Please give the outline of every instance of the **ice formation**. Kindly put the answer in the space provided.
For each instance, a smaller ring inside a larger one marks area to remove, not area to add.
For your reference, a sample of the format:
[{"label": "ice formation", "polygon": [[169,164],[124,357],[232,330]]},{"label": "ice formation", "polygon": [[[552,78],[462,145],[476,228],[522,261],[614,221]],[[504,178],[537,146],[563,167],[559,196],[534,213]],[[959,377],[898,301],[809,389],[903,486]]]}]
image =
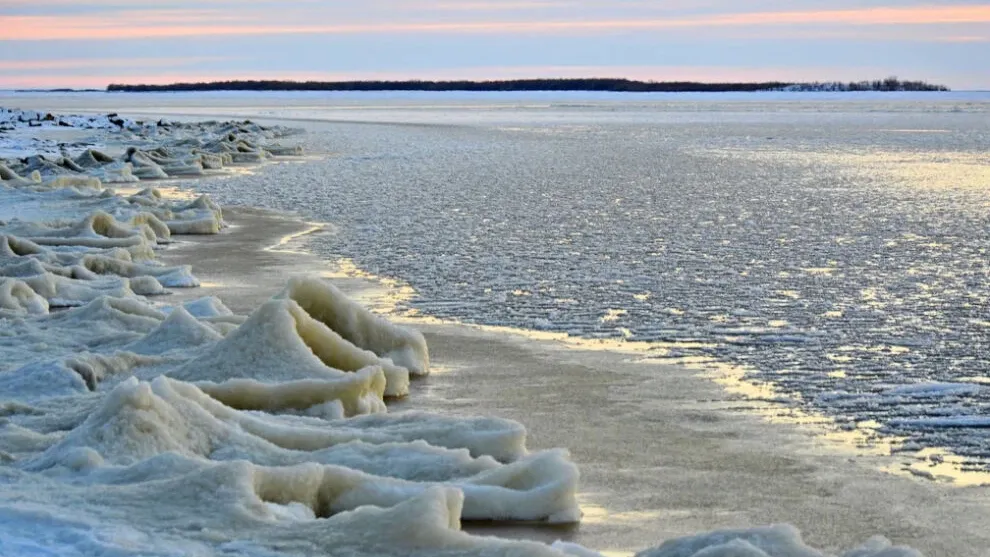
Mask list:
[{"label": "ice formation", "polygon": [[[586,556],[599,554],[579,546],[471,536],[459,530],[462,519],[573,522],[582,516],[577,501],[578,469],[564,449],[527,451],[525,427],[508,419],[387,411],[386,399],[410,394],[410,376],[429,373],[428,345],[420,333],[367,311],[323,279],[297,278],[246,317],[235,315],[215,297],[171,305],[149,296],[199,284],[189,268],[161,266],[154,256],[179,234],[219,232],[224,225],[221,209],[205,195],[191,201],[169,200],[152,187],[125,196],[103,184],[213,172],[229,165],[300,153],[296,148],[268,144],[282,133],[250,123],[137,123],[113,115],[89,119],[0,110],[0,126],[23,121],[114,131],[136,145],[117,156],[90,147],[73,157],[53,153],[0,161],[0,447],[0,554],[224,555],[273,556],[326,554],[364,556]],[[641,555],[653,557],[822,557],[787,526],[747,531],[721,532],[671,542]],[[916,557],[877,539],[843,557]]]},{"label": "ice formation", "polygon": [[350,300],[334,286],[324,281],[314,280],[292,279],[283,295],[296,302],[310,315],[359,348],[370,351],[379,357],[404,368],[413,375],[426,375],[429,371],[429,357],[425,339],[418,331],[395,325]]},{"label": "ice formation", "polygon": [[[746,529],[717,531],[669,541],[657,548],[638,553],[636,557],[828,557],[828,555],[805,545],[800,534],[794,527],[787,525]],[[880,537],[875,537],[859,547],[843,553],[839,557],[921,557],[920,553],[909,548],[892,546],[888,540]]]},{"label": "ice formation", "polygon": [[129,141],[138,143],[117,156],[89,147],[73,157],[63,151],[0,159],[0,296],[0,312],[28,314],[44,313],[51,307],[83,305],[103,295],[118,297],[165,295],[168,288],[194,287],[200,284],[188,267],[165,267],[154,261],[154,251],[171,242],[174,234],[217,234],[225,225],[220,207],[205,195],[191,200],[170,200],[153,187],[125,195],[103,185],[222,171],[226,165],[238,162],[261,162],[276,154],[298,154],[298,150],[271,143],[289,131],[262,127],[248,122],[183,124],[160,121],[154,124],[126,121],[112,114],[105,117],[66,117],[19,111],[0,111],[0,124],[23,123],[95,130],[115,130]]}]

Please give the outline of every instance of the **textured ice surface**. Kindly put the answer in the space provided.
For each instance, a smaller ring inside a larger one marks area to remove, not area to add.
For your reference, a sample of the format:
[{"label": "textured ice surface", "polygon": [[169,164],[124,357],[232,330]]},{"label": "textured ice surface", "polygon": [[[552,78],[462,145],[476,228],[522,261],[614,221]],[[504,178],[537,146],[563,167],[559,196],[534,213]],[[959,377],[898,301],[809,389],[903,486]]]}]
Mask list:
[{"label": "textured ice surface", "polygon": [[[718,531],[669,541],[657,548],[638,553],[636,557],[827,557],[825,554],[806,545],[802,540],[800,534],[792,527],[784,525],[741,530]],[[921,557],[921,554],[908,548],[892,546],[886,539],[878,537],[870,540],[862,546],[843,553],[839,557]]]},{"label": "textured ice surface", "polygon": [[[242,162],[262,162],[277,154],[298,154],[298,147],[284,147],[273,141],[289,133],[286,129],[264,127],[248,122],[215,122],[182,124],[161,120],[146,123],[121,119],[114,114],[96,117],[73,117],[26,111],[0,109],[0,127],[6,132],[42,131],[54,127],[99,131],[101,140],[136,143],[118,157],[90,147],[70,153],[68,145],[60,144],[59,155],[33,153],[28,149],[35,143],[22,141],[25,151],[0,160],[0,312],[4,315],[47,313],[51,308],[83,305],[102,296],[131,297],[167,294],[167,288],[194,287],[200,284],[188,267],[166,267],[154,261],[154,251],[172,242],[172,234],[217,234],[224,225],[221,208],[207,196],[178,200],[166,198],[160,190],[151,187],[125,193],[103,184],[221,171],[227,165]],[[27,137],[3,138],[8,147]]]},{"label": "textured ice surface", "polygon": [[[193,286],[189,268],[157,268],[151,255],[177,232],[217,232],[220,209],[205,197],[187,205],[170,205],[153,189],[124,199],[88,182],[61,181],[62,168],[108,165],[101,154],[90,152],[73,162],[34,161],[59,177],[43,183],[37,173],[29,179],[5,178],[5,208],[12,216],[0,243],[4,273],[0,322],[0,553],[7,555],[221,555],[276,556],[320,554],[420,556],[589,556],[597,553],[572,544],[545,544],[472,536],[460,531],[460,519],[572,522],[581,518],[576,499],[578,471],[564,450],[526,451],[526,430],[514,421],[486,417],[465,418],[420,412],[386,413],[382,396],[407,394],[409,373],[426,374],[429,360],[423,335],[373,315],[318,279],[297,280],[245,319],[238,319],[216,299],[205,298],[170,308],[143,300],[137,285]],[[763,531],[708,534],[682,543],[698,550],[674,555],[738,555],[804,557],[822,555],[802,544],[794,529],[779,526],[770,546]],[[195,173],[225,162],[200,154],[194,162],[150,149],[129,154],[145,168]],[[923,398],[932,393],[967,394],[965,387],[941,385],[925,389],[892,390],[891,396]],[[849,556],[914,555],[887,551],[884,540],[876,540]],[[259,149],[232,141],[229,161],[254,160]],[[162,130],[124,121],[116,125],[148,138]],[[47,314],[48,305],[64,298],[81,307]],[[204,219],[169,218],[154,210],[176,213],[202,212]]]},{"label": "textured ice surface", "polygon": [[[990,429],[921,427],[903,419],[943,414],[980,416],[990,412],[990,389],[978,388],[928,397],[890,397],[885,391],[905,385],[985,379],[990,370],[986,357],[988,265],[985,253],[990,177],[986,155],[988,104],[984,95],[885,101],[870,97],[859,103],[798,100],[779,104],[768,98],[707,104],[697,112],[686,102],[571,103],[560,99],[524,105],[509,99],[488,109],[451,107],[449,112],[420,105],[380,108],[373,103],[342,110],[285,111],[292,116],[433,122],[433,126],[329,124],[314,139],[336,154],[321,162],[278,169],[281,185],[275,196],[262,175],[205,186],[220,198],[297,211],[338,226],[337,233],[314,239],[311,248],[329,259],[345,257],[367,272],[408,282],[417,293],[405,306],[421,313],[468,322],[557,331],[585,337],[655,342],[657,357],[705,357],[744,368],[750,380],[773,383],[781,400],[826,413],[848,428],[869,421],[913,444],[948,446],[969,457],[990,457]],[[834,393],[852,394],[839,405]]]}]

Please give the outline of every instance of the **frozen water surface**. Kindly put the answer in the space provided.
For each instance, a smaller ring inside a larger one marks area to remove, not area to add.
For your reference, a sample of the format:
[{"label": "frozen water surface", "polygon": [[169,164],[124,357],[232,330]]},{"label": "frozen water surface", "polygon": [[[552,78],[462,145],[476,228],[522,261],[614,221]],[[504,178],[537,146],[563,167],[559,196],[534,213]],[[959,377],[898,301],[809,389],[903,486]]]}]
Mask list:
[{"label": "frozen water surface", "polygon": [[[588,338],[614,338],[681,345],[656,350],[656,358],[705,357],[744,368],[749,380],[772,383],[786,402],[834,417],[841,424],[878,423],[880,431],[902,437],[906,448],[948,446],[980,468],[990,456],[990,399],[988,241],[990,177],[990,94],[943,95],[472,95],[297,95],[280,104],[229,95],[224,104],[230,114],[313,120],[309,141],[320,143],[329,155],[310,164],[286,164],[238,181],[236,192],[225,182],[203,183],[203,188],[231,201],[298,211],[338,225],[336,235],[317,237],[310,248],[330,259],[346,257],[368,272],[407,281],[417,292],[405,309],[466,322],[560,331]],[[215,102],[162,96],[162,106],[175,113],[218,112]]]}]

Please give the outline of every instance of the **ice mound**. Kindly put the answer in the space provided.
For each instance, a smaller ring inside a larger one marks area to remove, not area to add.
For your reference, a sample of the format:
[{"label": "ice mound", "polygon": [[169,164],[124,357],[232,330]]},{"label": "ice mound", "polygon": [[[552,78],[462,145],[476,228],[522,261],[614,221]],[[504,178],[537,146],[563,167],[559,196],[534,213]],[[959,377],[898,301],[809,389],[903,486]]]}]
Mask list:
[{"label": "ice mound", "polygon": [[[292,464],[309,461],[347,466],[372,473],[414,480],[437,480],[468,476],[497,467],[497,460],[488,456],[472,456],[468,450],[429,444],[418,436],[414,427],[397,432],[388,428],[351,427],[348,420],[334,420],[310,419],[303,423],[264,413],[239,411],[224,404],[194,385],[173,380],[152,382],[152,389],[161,397],[182,408],[182,413],[187,416],[198,415],[201,422],[222,422],[233,432],[223,435],[227,443],[214,451],[211,458],[225,460],[237,458],[270,465]],[[432,423],[434,429],[477,431],[470,419],[447,418],[441,423]],[[430,425],[431,416],[420,416],[423,430]],[[265,448],[260,450],[260,440],[264,440]]]},{"label": "ice mound", "polygon": [[450,448],[466,448],[474,456],[488,455],[502,462],[511,462],[524,457],[528,453],[525,447],[526,429],[516,421],[499,418],[483,417],[455,418],[420,412],[404,412],[400,413],[358,416],[339,424],[334,433],[339,436],[345,435],[371,442],[421,439],[432,445]]},{"label": "ice mound", "polygon": [[45,253],[45,249],[33,242],[12,235],[4,234],[0,234],[0,258],[14,258],[32,255],[39,255]]},{"label": "ice mound", "polygon": [[24,402],[31,402],[44,399],[83,393],[90,390],[83,377],[59,362],[43,361],[28,364],[11,371],[0,372],[0,400],[18,400]]},{"label": "ice mound", "polygon": [[[32,127],[75,127],[98,130],[117,140],[137,143],[117,158],[99,150],[87,149],[72,157],[68,156],[63,145],[47,139],[36,139],[33,143],[44,148],[45,152],[26,156],[8,162],[12,172],[23,174],[37,172],[46,178],[67,176],[74,177],[106,176],[113,181],[147,179],[162,179],[171,176],[198,176],[210,171],[221,171],[228,165],[236,163],[258,163],[274,156],[289,156],[301,154],[301,148],[293,146],[285,147],[273,141],[291,132],[282,128],[250,127],[233,127],[217,122],[201,124],[131,121],[110,114],[97,124],[89,118],[51,115],[52,119],[6,122],[7,126],[26,123]],[[131,168],[133,173],[119,172],[122,168]]]},{"label": "ice mound", "polygon": [[110,377],[130,375],[137,367],[150,366],[169,361],[149,356],[131,352],[121,351],[110,355],[85,353],[74,356],[65,360],[63,365],[75,372],[84,380],[88,389],[92,391],[97,390],[102,382]]},{"label": "ice mound", "polygon": [[37,172],[31,172],[29,177],[24,177],[5,165],[0,164],[0,183],[9,187],[20,187],[35,186],[41,184],[41,175]]},{"label": "ice mound", "polygon": [[301,412],[335,418],[382,412],[386,409],[382,400],[385,380],[382,369],[374,365],[353,373],[325,379],[304,379],[292,381],[284,381],[273,384],[245,378],[237,378],[217,383],[202,381],[196,383],[202,390],[223,403],[239,409],[258,410],[269,412]]},{"label": "ice mound", "polygon": [[50,323],[59,324],[62,328],[83,330],[88,326],[90,331],[102,328],[107,331],[122,332],[143,335],[155,329],[166,316],[161,312],[140,300],[116,297],[102,296],[79,308],[51,315],[48,319]]},{"label": "ice mound", "polygon": [[171,234],[215,234],[225,227],[221,208],[208,196],[202,195],[191,201],[170,201],[164,198],[159,190],[152,188],[146,188],[126,198],[129,204],[158,218]]},{"label": "ice mound", "polygon": [[190,266],[169,267],[146,264],[140,264],[125,260],[98,254],[86,254],[80,261],[80,265],[86,269],[98,275],[115,275],[129,278],[152,277],[163,286],[172,287],[192,287],[199,286],[199,281],[192,273]]},{"label": "ice mound", "polygon": [[213,450],[208,429],[190,427],[190,420],[175,408],[153,394],[150,384],[131,378],[118,385],[105,397],[101,406],[63,440],[44,453],[29,468],[42,469],[73,462],[75,455],[84,449],[96,453],[102,462],[129,464],[166,452],[176,452],[180,454],[206,456]]},{"label": "ice mound", "polygon": [[[191,392],[189,386],[161,377],[149,384],[130,378],[111,391],[98,409],[63,439],[25,467],[33,471],[57,466],[73,469],[111,464],[130,464],[167,452],[206,459],[225,447],[247,457],[292,459],[290,451],[280,449],[218,418],[179,391]],[[277,468],[264,470],[265,475],[275,475],[277,485],[260,487],[264,499],[282,503],[291,501],[306,502],[325,516],[369,504],[391,506],[416,495],[437,482],[408,480],[397,476],[423,476],[416,464],[433,473],[451,451],[433,450],[424,445],[375,447],[352,446],[320,453],[317,458],[324,461],[340,460],[353,465],[365,463],[389,474],[380,476],[336,464],[317,463],[300,454],[296,459],[305,463],[287,469]],[[500,465],[491,460],[482,462],[483,470],[469,477],[440,479],[466,493],[463,518],[528,520],[575,521],[581,516],[575,501],[577,470],[562,451],[546,451],[508,465]],[[377,463],[368,459],[376,456],[384,457]]]},{"label": "ice mound", "polygon": [[192,300],[183,304],[183,307],[192,315],[198,318],[209,318],[228,317],[233,316],[233,312],[223,304],[219,298],[211,296]]},{"label": "ice mound", "polygon": [[68,158],[59,156],[49,156],[38,154],[27,157],[17,170],[21,174],[36,172],[40,173],[42,177],[54,177],[68,175],[73,175],[84,171],[75,162]]},{"label": "ice mound", "polygon": [[396,325],[381,317],[374,314],[359,304],[351,300],[332,284],[318,278],[296,278],[291,280],[282,295],[296,302],[310,315],[359,348],[373,352],[379,357],[405,368],[413,375],[425,375],[429,373],[429,359],[427,346],[423,335],[416,330]]},{"label": "ice mound", "polygon": [[49,309],[49,303],[45,298],[39,295],[27,284],[18,280],[6,277],[0,277],[0,310],[29,314],[47,314]]},{"label": "ice mound", "polygon": [[[657,548],[638,553],[636,557],[828,557],[828,555],[805,545],[798,530],[789,524],[746,529],[717,531],[668,541]],[[894,547],[885,539],[878,537],[870,540],[861,547],[842,553],[840,557],[922,557],[921,553],[911,549],[902,547]]]},{"label": "ice mound", "polygon": [[75,164],[81,168],[92,168],[115,163],[115,159],[109,155],[100,151],[93,149],[86,149],[74,159]]},{"label": "ice mound", "polygon": [[28,277],[50,273],[70,278],[89,279],[96,278],[96,275],[84,268],[76,266],[64,267],[52,264],[46,264],[35,258],[22,257],[14,259],[8,263],[11,259],[5,260],[0,257],[0,276],[5,277]]},{"label": "ice mound", "polygon": [[[96,211],[71,224],[15,221],[0,225],[0,276],[17,278],[54,306],[80,305],[103,295],[124,297],[160,295],[166,293],[166,287],[181,288],[198,286],[199,282],[188,266],[168,267],[154,262],[153,249],[169,241],[171,232],[168,226],[153,214],[146,212],[132,213],[125,222],[103,211]],[[135,259],[145,260],[139,264]]]},{"label": "ice mound", "polygon": [[[19,278],[20,280],[31,288],[38,295],[45,298],[50,306],[65,307],[79,306],[84,305],[100,297],[109,296],[121,298],[135,296],[131,281],[125,278],[115,277],[107,277],[96,280],[78,280],[46,272],[39,275]],[[144,282],[137,282],[135,285],[142,294],[157,294],[163,291],[162,286],[155,281],[154,283]]]},{"label": "ice mound", "polygon": [[43,315],[27,315],[21,312],[16,319],[7,319],[0,329],[0,373],[39,361],[46,361],[84,353],[110,353],[124,349],[128,345],[137,341],[156,328],[166,318],[163,314],[138,299],[100,297],[83,306]]},{"label": "ice mound", "polygon": [[[464,494],[452,487],[429,487],[391,507],[364,506],[334,514],[332,510],[334,479],[346,485],[349,478],[317,473],[314,467],[275,469],[256,467],[244,462],[191,468],[184,474],[152,481],[161,468],[181,466],[181,460],[170,458],[153,463],[158,469],[122,470],[99,484],[66,485],[60,489],[42,479],[8,472],[0,480],[17,496],[29,490],[46,494],[53,506],[43,512],[29,506],[0,506],[0,533],[15,548],[39,548],[30,538],[46,540],[45,547],[62,555],[104,554],[121,555],[310,555],[331,554],[358,557],[421,557],[441,555],[449,557],[561,557],[566,554],[539,543],[472,536],[459,530]],[[88,455],[78,455],[83,469]]]},{"label": "ice mound", "polygon": [[[544,461],[522,472],[508,468],[521,468],[527,462],[521,462],[482,474],[477,479],[446,484],[461,490],[464,497],[460,518],[484,520],[543,520],[553,522],[573,522],[579,517],[571,483],[576,477],[576,472],[570,473],[565,460],[553,460],[557,455],[548,452]],[[282,504],[300,502],[310,507],[317,516],[327,516],[369,505],[387,507],[398,505],[440,485],[432,482],[411,482],[393,478],[377,477],[344,467],[310,464],[284,468],[270,468],[256,469],[255,484],[259,496],[264,500]]]},{"label": "ice mound", "polygon": [[[324,521],[311,521],[293,525],[292,530],[276,535],[270,543],[277,543],[287,551],[306,552],[307,540],[315,540],[321,547],[331,547],[342,555],[362,556],[366,555],[422,557],[440,555],[451,556],[505,557],[516,556],[539,557],[563,557],[564,553],[539,543],[472,536],[461,531],[459,518],[464,501],[464,495],[456,489],[433,487],[393,507],[385,508],[369,506],[332,516]],[[259,545],[257,540],[240,546],[246,549]]]},{"label": "ice mound", "polygon": [[[473,459],[489,456],[502,462],[512,462],[528,455],[525,447],[526,431],[520,423],[500,418],[443,416],[422,412],[361,415],[344,419],[325,420],[320,417],[266,414],[264,420],[251,413],[238,412],[233,408],[259,406],[281,409],[287,403],[279,401],[284,397],[294,401],[296,397],[314,397],[297,404],[301,408],[324,397],[307,393],[307,389],[319,392],[320,383],[292,382],[272,387],[247,380],[232,380],[220,386],[198,383],[195,389],[188,389],[173,382],[173,387],[216,416],[236,421],[240,428],[284,448],[299,451],[315,451],[355,441],[381,445],[397,443],[424,442],[436,447],[458,450],[464,448]],[[249,396],[256,398],[255,404],[245,404],[243,400]],[[281,395],[279,388],[288,390],[289,394]],[[257,389],[256,395],[248,390],[252,386]]]},{"label": "ice mound", "polygon": [[173,205],[171,209],[173,216],[168,222],[169,229],[176,234],[215,234],[226,225],[223,220],[221,208],[207,196],[203,195],[188,203]]},{"label": "ice mound", "polygon": [[167,241],[167,237],[159,237],[158,233],[162,230],[149,223],[147,219],[135,218],[133,223],[120,222],[111,215],[102,211],[97,211],[67,227],[55,227],[34,223],[24,223],[8,226],[9,233],[23,238],[40,246],[71,246],[101,248],[125,248],[145,244],[157,244],[159,240]]},{"label": "ice mound", "polygon": [[210,327],[200,322],[181,305],[172,309],[168,316],[158,327],[136,342],[128,346],[127,350],[140,354],[161,354],[175,350],[185,351],[191,348],[217,342],[224,337]]},{"label": "ice mound", "polygon": [[141,179],[133,174],[133,167],[131,163],[118,161],[103,165],[90,171],[90,175],[104,184],[119,183],[130,183],[139,182]]},{"label": "ice mound", "polygon": [[374,353],[358,348],[312,317],[291,299],[274,299],[264,304],[250,316],[246,322],[200,357],[169,374],[183,380],[220,382],[234,378],[250,378],[269,383],[273,382],[315,379],[336,380],[346,372],[353,372],[373,366],[380,367],[387,381],[382,387],[384,395],[401,396],[408,394],[409,381],[407,370],[380,359]]},{"label": "ice mound", "polygon": [[[95,190],[99,190],[103,184],[96,176],[82,176],[62,174],[53,176],[43,181],[42,186],[36,190],[39,191],[50,190],[63,188],[77,190],[80,188]],[[75,191],[80,196],[85,195],[80,192]]]}]

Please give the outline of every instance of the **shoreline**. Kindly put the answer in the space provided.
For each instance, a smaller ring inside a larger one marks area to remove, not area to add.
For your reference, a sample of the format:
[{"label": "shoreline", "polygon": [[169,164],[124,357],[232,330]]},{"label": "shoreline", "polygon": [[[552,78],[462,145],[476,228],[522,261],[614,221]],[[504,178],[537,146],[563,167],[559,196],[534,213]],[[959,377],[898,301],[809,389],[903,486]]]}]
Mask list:
[{"label": "shoreline", "polygon": [[[933,554],[967,555],[978,542],[968,540],[990,516],[979,490],[958,489],[882,475],[869,455],[843,457],[819,446],[800,428],[770,424],[740,408],[740,401],[714,382],[687,367],[644,363],[623,352],[572,349],[558,342],[529,338],[518,332],[410,319],[427,339],[435,361],[435,375],[412,382],[412,396],[389,403],[394,410],[426,409],[444,414],[483,414],[519,420],[528,428],[532,448],[568,447],[582,471],[581,503],[586,515],[582,524],[566,527],[465,523],[465,531],[552,542],[559,537],[605,551],[606,555],[624,555],[667,539],[715,529],[792,521],[804,532],[807,544],[828,549],[856,546],[876,532]],[[292,246],[321,227],[290,215],[246,207],[227,208],[229,228],[217,235],[180,237],[170,248],[159,253],[158,261],[171,265],[191,264],[203,284],[198,288],[173,290],[173,295],[155,300],[170,304],[216,294],[237,314],[248,314],[284,286],[292,275],[317,274],[330,278],[349,295],[368,306],[388,295],[376,284],[360,278],[344,278],[331,264]],[[257,172],[268,172],[277,165],[262,165]]]},{"label": "shoreline", "polygon": [[[414,318],[401,320],[425,334],[435,370],[430,376],[412,381],[410,397],[388,403],[390,410],[427,410],[450,414],[483,414],[518,420],[527,427],[531,448],[567,447],[582,473],[579,497],[585,516],[580,525],[567,528],[539,526],[464,523],[464,529],[473,533],[551,542],[562,538],[618,557],[672,538],[710,530],[789,522],[797,525],[809,545],[832,550],[853,546],[878,533],[932,555],[979,556],[975,546],[990,542],[990,534],[980,533],[984,542],[975,541],[979,525],[990,518],[990,510],[981,488],[959,487],[879,471],[888,458],[840,451],[800,426],[768,422],[745,402],[689,367],[643,363],[629,353],[572,348],[554,340],[533,339],[514,331],[495,331],[467,325],[426,322]],[[216,295],[237,313],[239,304],[250,306],[281,287],[281,273],[302,271],[330,276],[346,293],[366,303],[383,294],[375,283],[359,278],[342,279],[331,264],[303,251],[269,249],[313,226],[304,219],[272,211],[237,207],[225,209],[231,228],[218,236],[187,237],[198,249],[169,249],[161,257],[167,264],[193,264],[206,285],[180,295]],[[211,279],[239,277],[225,285],[211,286]]]}]

